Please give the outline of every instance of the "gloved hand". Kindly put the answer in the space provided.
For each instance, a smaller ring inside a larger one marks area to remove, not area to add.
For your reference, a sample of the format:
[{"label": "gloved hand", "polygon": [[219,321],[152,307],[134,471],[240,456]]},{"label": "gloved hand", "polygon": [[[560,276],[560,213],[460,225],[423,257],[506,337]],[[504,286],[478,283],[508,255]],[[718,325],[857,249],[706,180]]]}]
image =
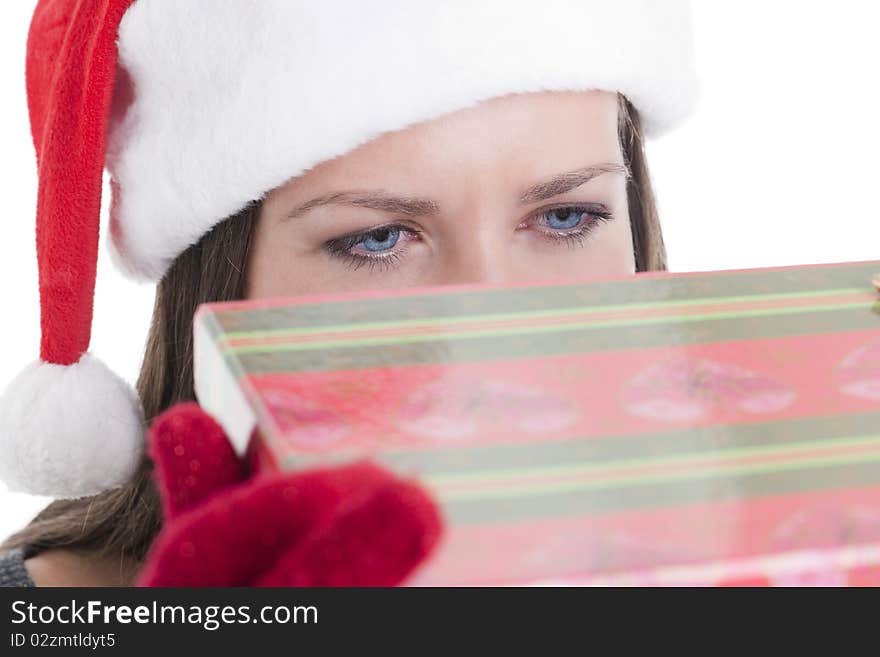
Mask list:
[{"label": "gloved hand", "polygon": [[149,433],[149,448],[163,505],[165,524],[152,548],[137,583],[141,586],[386,586],[398,585],[426,558],[437,542],[442,528],[440,515],[429,494],[416,484],[403,481],[379,466],[363,461],[349,466],[306,470],[295,473],[246,472],[252,468],[237,458],[221,427],[194,402],[173,407],[155,421]]}]

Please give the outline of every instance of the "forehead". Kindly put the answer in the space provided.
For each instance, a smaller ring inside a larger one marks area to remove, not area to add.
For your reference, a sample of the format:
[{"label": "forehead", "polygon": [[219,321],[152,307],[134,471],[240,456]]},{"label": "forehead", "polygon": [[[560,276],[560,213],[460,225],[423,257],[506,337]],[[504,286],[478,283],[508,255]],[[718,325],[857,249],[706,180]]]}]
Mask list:
[{"label": "forehead", "polygon": [[382,135],[341,156],[319,165],[290,183],[291,187],[376,186],[399,184],[412,188],[431,179],[435,188],[438,178],[453,179],[462,176],[489,178],[541,176],[579,168],[593,163],[622,161],[617,132],[618,107],[616,94],[598,91],[583,92],[539,92],[498,97],[435,119]]}]

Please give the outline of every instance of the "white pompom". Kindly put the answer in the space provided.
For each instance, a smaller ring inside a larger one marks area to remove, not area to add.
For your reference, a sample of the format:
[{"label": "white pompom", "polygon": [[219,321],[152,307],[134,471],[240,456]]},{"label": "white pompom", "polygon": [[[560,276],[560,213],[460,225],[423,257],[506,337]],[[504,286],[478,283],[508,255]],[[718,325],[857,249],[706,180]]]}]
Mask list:
[{"label": "white pompom", "polygon": [[122,485],[136,468],[144,448],[144,423],[140,404],[134,390],[104,364],[89,354],[84,354],[77,363],[67,366],[37,362],[30,365],[12,381],[0,401],[0,477],[11,490],[63,498],[83,497]]}]

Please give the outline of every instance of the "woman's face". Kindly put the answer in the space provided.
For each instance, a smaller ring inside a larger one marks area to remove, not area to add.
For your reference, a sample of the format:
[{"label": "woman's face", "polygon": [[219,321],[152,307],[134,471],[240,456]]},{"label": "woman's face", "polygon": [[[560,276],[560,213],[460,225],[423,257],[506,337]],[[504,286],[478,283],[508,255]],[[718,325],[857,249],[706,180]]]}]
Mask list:
[{"label": "woman's face", "polygon": [[497,98],[428,122],[383,135],[338,158],[325,162],[271,192],[264,201],[249,261],[246,292],[249,298],[444,284],[530,282],[632,274],[635,268],[626,191],[626,170],[617,132],[617,96],[607,92],[542,92]]}]

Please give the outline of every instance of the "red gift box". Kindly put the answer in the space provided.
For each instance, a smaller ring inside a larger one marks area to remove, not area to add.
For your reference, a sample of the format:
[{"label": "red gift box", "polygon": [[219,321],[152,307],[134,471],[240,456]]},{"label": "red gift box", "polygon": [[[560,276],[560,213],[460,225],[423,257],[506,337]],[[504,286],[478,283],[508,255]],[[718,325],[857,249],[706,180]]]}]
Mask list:
[{"label": "red gift box", "polygon": [[870,281],[880,261],[690,274],[645,274],[625,279],[512,286],[478,285],[203,305],[196,318],[196,388],[200,403],[222,423],[240,452],[249,447],[271,467],[285,469],[370,457],[424,483],[440,501],[448,529],[437,554],[409,580],[411,585],[530,584],[880,584],[880,304]]}]

